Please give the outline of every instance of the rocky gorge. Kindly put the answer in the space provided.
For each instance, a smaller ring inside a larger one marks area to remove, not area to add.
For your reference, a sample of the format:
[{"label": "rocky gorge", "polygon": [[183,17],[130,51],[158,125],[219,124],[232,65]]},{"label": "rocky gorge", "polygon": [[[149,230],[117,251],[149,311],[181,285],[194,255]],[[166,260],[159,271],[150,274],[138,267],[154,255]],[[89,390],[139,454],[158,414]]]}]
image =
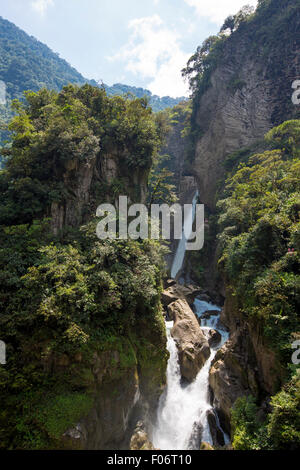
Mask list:
[{"label": "rocky gorge", "polygon": [[[291,361],[291,343],[299,338],[299,151],[300,141],[299,108],[291,102],[291,83],[299,77],[300,5],[298,0],[260,0],[256,11],[243,10],[226,20],[219,33],[200,45],[183,72],[190,81],[192,98],[157,116],[143,98],[107,97],[104,89],[89,85],[67,85],[59,92],[42,91],[27,93],[10,125],[11,143],[5,150],[7,164],[0,174],[1,203],[0,208],[0,269],[1,338],[8,344],[8,366],[0,369],[0,396],[3,409],[0,413],[0,447],[15,449],[137,450],[290,449],[299,448],[299,371]],[[193,220],[196,203],[205,204],[204,245],[201,251],[186,252],[185,237],[165,243],[155,240],[97,239],[95,211],[102,202],[118,205],[119,195],[126,195],[130,203],[161,203],[174,192],[180,204],[192,204],[188,217]],[[154,166],[166,153],[169,158],[164,168]],[[161,184],[156,201],[153,189]]]}]

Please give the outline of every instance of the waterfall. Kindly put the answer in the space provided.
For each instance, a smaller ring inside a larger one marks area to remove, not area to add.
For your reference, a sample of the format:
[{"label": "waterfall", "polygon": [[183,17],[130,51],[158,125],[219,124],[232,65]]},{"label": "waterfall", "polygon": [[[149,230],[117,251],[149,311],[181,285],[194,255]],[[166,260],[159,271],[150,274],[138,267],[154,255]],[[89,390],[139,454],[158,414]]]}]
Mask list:
[{"label": "waterfall", "polygon": [[[211,355],[199,373],[194,382],[188,385],[182,384],[178,356],[178,351],[175,342],[171,336],[171,330],[173,326],[173,322],[166,322],[168,341],[167,347],[170,354],[167,370],[167,387],[160,399],[157,416],[157,421],[153,431],[152,440],[155,447],[162,450],[188,450],[199,449],[200,443],[205,442],[213,444],[207,417],[207,412],[213,409],[209,401],[209,371],[213,360],[217,352],[228,339],[229,333],[219,324],[219,315],[215,315],[208,320],[201,319],[201,326],[204,330],[213,327],[219,331],[222,337],[220,344],[211,350]],[[196,313],[200,318],[204,312],[208,310],[221,311],[218,307],[196,299],[195,304]],[[229,438],[223,432],[225,443],[229,443]],[[222,432],[217,418],[217,424]]]},{"label": "waterfall", "polygon": [[[196,207],[198,196],[198,190],[194,197],[192,202],[192,206],[185,221],[182,232],[182,237],[179,242],[175,257],[174,258],[171,270],[171,278],[175,280],[177,275],[182,267],[184,260],[186,248],[186,244],[189,239],[192,232],[193,226],[193,222],[195,217]],[[186,225],[188,230],[188,234],[186,234],[184,229]]]},{"label": "waterfall", "polygon": [[[204,334],[210,329],[216,329],[221,335],[221,340],[219,345],[211,349],[211,354],[193,382],[187,385],[182,383],[177,346],[171,335],[173,322],[166,322],[167,334],[167,348],[170,354],[167,369],[167,388],[160,398],[156,422],[153,428],[152,439],[155,448],[163,450],[193,450],[199,449],[201,442],[213,443],[206,412],[213,410],[209,400],[209,371],[217,352],[228,339],[229,334],[220,323],[220,308],[207,302],[196,299],[194,305],[196,314],[201,320],[201,327]],[[186,250],[186,244],[192,232],[192,227],[195,216],[198,191],[193,198],[192,207],[185,222],[188,229],[186,234],[184,228],[174,259],[171,271],[171,276],[174,280],[182,268]],[[229,443],[229,439],[220,427],[218,416],[216,422],[219,429],[223,433],[225,444]],[[215,311],[209,318],[201,318],[206,311]]]}]

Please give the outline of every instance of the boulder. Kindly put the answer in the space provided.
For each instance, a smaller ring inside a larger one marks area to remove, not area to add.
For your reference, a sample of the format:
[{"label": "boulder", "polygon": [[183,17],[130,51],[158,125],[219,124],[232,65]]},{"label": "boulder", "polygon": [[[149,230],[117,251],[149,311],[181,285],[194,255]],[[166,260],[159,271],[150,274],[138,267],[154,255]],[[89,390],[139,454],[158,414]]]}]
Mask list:
[{"label": "boulder", "polygon": [[200,450],[209,451],[213,451],[214,449],[210,444],[206,442],[202,442],[200,446]]},{"label": "boulder", "polygon": [[211,310],[204,312],[202,316],[201,317],[201,318],[206,319],[210,319],[211,316],[215,316],[220,315],[220,311],[218,310]]},{"label": "boulder", "polygon": [[171,287],[177,284],[175,280],[173,279],[169,279],[164,282],[164,287],[167,288]]},{"label": "boulder", "polygon": [[168,281],[166,289],[162,292],[162,303],[164,307],[166,307],[176,300],[180,299],[184,299],[190,304],[188,305],[193,305],[195,298],[199,295],[200,290],[197,286],[191,285],[185,286],[175,283],[177,282]]},{"label": "boulder", "polygon": [[222,337],[220,333],[216,330],[212,329],[210,329],[207,334],[209,346],[212,348],[213,348],[219,345],[222,339]]},{"label": "boulder", "polygon": [[162,293],[161,299],[162,301],[163,306],[166,307],[170,304],[175,301],[179,298],[178,295],[175,294],[172,287],[171,288],[165,289]]},{"label": "boulder", "polygon": [[130,450],[155,450],[154,446],[153,445],[149,439],[147,432],[145,430],[144,425],[142,422],[138,422],[130,441]]},{"label": "boulder", "polygon": [[182,377],[186,379],[188,382],[192,382],[196,377],[210,355],[210,348],[207,340],[201,329],[196,317],[194,313],[191,309],[186,300],[177,300],[168,306],[168,312],[169,316],[174,322],[174,326],[171,331],[172,336],[176,342],[179,353],[179,360]]}]

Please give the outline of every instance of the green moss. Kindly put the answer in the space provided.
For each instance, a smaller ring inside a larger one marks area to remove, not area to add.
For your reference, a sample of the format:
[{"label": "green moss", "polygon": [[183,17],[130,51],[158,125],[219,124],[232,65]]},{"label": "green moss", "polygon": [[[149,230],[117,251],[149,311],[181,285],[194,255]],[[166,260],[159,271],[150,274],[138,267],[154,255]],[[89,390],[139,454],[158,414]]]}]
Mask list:
[{"label": "green moss", "polygon": [[46,431],[50,438],[60,439],[63,433],[67,430],[78,423],[78,421],[88,414],[93,405],[93,398],[87,394],[79,393],[70,393],[70,394],[55,396],[45,405],[38,408],[36,418],[40,428]]}]

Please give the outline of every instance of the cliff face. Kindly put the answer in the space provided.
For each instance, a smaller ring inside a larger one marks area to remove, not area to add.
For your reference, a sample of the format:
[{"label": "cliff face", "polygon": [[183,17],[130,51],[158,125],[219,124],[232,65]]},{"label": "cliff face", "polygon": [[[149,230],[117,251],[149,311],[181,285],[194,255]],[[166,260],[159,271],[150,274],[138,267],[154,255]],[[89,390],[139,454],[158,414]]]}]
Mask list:
[{"label": "cliff face", "polygon": [[210,371],[209,381],[212,392],[212,399],[225,429],[230,433],[231,408],[239,397],[253,395],[260,403],[269,396],[275,394],[284,381],[285,371],[276,356],[267,343],[260,327],[246,320],[238,308],[236,300],[227,288],[225,304],[221,316],[222,323],[226,325],[230,331],[230,340],[217,354]]},{"label": "cliff face", "polygon": [[[85,367],[90,379],[87,391],[91,392],[94,397],[93,404],[88,414],[78,422],[76,426],[67,430],[62,437],[59,447],[66,448],[95,450],[129,448],[130,439],[137,422],[142,419],[147,430],[155,413],[159,398],[165,385],[167,360],[165,329],[161,315],[157,315],[146,323],[143,319],[132,328],[129,339],[118,337],[110,347],[100,352],[96,350]],[[83,363],[77,366],[82,367]]]},{"label": "cliff face", "polygon": [[124,157],[117,148],[112,148],[110,152],[103,154],[98,154],[87,161],[71,160],[67,161],[63,174],[63,182],[66,195],[63,202],[58,203],[54,202],[51,207],[51,225],[53,233],[56,234],[66,226],[77,227],[88,220],[91,215],[95,215],[97,207],[102,203],[109,203],[114,204],[117,208],[119,195],[126,196],[127,194],[129,203],[139,202],[145,204],[147,195],[147,188],[148,170],[136,168],[130,169],[121,163]]},{"label": "cliff face", "polygon": [[[209,84],[195,91],[193,106],[194,161],[192,163],[192,172],[196,177],[201,201],[206,205],[207,214],[216,215],[216,204],[225,185],[226,174],[225,161],[232,154],[243,149],[260,148],[265,134],[272,128],[286,120],[299,117],[299,107],[292,103],[292,84],[300,75],[299,59],[300,45],[299,29],[300,21],[300,2],[272,0],[260,8],[252,19],[245,22],[223,42],[221,52],[209,78]],[[255,396],[259,402],[263,404],[265,398],[276,393],[285,380],[285,374],[275,354],[267,344],[262,329],[258,324],[251,323],[239,309],[236,300],[232,295],[229,285],[222,285],[223,281],[217,273],[217,229],[214,216],[210,221],[214,220],[207,229],[203,253],[193,255],[191,261],[197,268],[197,262],[204,272],[204,276],[198,282],[212,294],[217,291],[226,299],[221,321],[231,330],[231,339],[217,354],[210,373],[210,385],[215,406],[218,410],[225,429],[230,430],[231,409],[238,397],[249,395]]]},{"label": "cliff face", "polygon": [[[300,70],[299,57],[300,49],[299,26],[299,2],[273,0],[269,8],[255,19],[245,23],[225,41],[221,57],[211,76],[209,88],[200,96],[195,96],[194,104],[195,114],[195,128],[199,137],[196,137],[195,156],[193,167],[198,182],[201,199],[212,211],[215,207],[217,191],[225,178],[224,161],[227,156],[242,148],[249,147],[262,140],[266,132],[276,125],[297,115],[299,111],[292,101],[292,82],[299,78]],[[260,30],[264,21],[268,23],[264,30]]]}]

